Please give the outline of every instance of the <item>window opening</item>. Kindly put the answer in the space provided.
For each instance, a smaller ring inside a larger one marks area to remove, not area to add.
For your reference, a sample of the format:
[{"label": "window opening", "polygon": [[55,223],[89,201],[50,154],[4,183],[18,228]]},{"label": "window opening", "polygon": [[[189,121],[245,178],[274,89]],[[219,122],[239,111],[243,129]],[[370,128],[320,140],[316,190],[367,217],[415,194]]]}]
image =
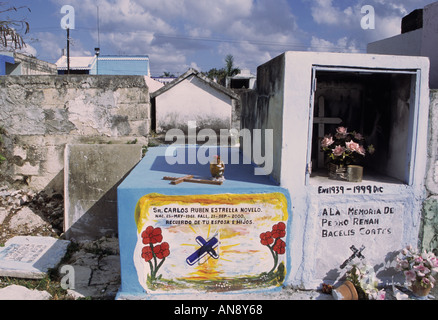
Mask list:
[{"label": "window opening", "polygon": [[309,143],[309,152],[311,168],[307,174],[311,184],[314,177],[327,177],[327,157],[320,150],[320,144],[325,135],[336,133],[336,128],[341,126],[347,128],[349,132],[356,131],[364,136],[368,144],[372,144],[375,148],[376,152],[363,158],[360,164],[364,166],[364,179],[381,181],[389,178],[392,182],[409,184],[411,177],[411,158],[414,141],[413,137],[414,111],[416,104],[416,80],[417,71],[407,70],[380,70],[331,68],[327,67],[320,68],[314,67],[313,95],[311,103],[311,137]]}]

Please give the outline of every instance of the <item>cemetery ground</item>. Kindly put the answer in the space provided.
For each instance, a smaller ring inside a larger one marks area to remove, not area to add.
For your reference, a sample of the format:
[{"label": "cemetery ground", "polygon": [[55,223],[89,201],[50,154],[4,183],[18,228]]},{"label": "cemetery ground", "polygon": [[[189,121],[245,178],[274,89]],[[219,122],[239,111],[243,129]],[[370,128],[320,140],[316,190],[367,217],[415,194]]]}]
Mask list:
[{"label": "cemetery ground", "polygon": [[[118,239],[103,237],[96,241],[82,241],[78,242],[72,239],[64,257],[56,268],[50,269],[42,279],[30,279],[10,277],[0,277],[0,300],[10,299],[15,300],[114,300],[120,285],[120,269]],[[63,238],[64,199],[62,194],[35,193],[31,191],[10,189],[0,186],[0,247],[4,246],[6,242],[16,236],[29,236]],[[325,294],[318,290],[298,290],[287,287],[278,292],[267,293],[262,296],[255,294],[238,294],[229,296],[236,300],[333,300],[331,295]],[[61,284],[63,275],[60,271],[61,265],[68,265],[73,266],[75,273],[75,289],[63,289]],[[195,294],[184,298],[188,300],[199,300],[203,298]],[[387,288],[387,299],[395,300],[390,288]],[[438,289],[434,288],[431,293],[436,300],[438,296]],[[222,300],[224,296],[216,295],[211,295],[211,299]],[[174,299],[180,299],[177,295]]]}]

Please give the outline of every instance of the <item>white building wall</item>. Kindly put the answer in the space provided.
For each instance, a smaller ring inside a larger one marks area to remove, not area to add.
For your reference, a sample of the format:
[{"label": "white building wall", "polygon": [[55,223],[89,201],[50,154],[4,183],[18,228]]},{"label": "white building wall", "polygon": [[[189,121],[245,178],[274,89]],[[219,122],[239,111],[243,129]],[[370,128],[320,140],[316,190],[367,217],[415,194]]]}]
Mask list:
[{"label": "white building wall", "polygon": [[406,55],[412,55],[429,57],[430,61],[430,72],[429,81],[431,89],[438,89],[438,5],[438,1],[423,8],[423,28],[371,43],[368,45],[367,52],[375,54]]},{"label": "white building wall", "polygon": [[162,132],[171,129],[179,129],[186,130],[189,121],[196,121],[198,128],[210,128],[214,130],[225,129],[231,129],[232,98],[220,92],[219,92],[197,77],[191,76],[167,91],[156,97],[156,132]]}]

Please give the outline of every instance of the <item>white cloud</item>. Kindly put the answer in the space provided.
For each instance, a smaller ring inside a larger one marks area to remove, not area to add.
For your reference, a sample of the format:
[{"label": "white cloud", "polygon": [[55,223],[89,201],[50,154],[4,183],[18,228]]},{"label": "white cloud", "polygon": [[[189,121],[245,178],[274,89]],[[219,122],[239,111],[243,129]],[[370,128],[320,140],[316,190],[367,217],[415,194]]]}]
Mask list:
[{"label": "white cloud", "polygon": [[[225,54],[233,54],[237,66],[253,69],[286,50],[303,50],[310,49],[320,51],[364,52],[367,43],[397,34],[400,30],[401,17],[407,13],[419,1],[423,2],[429,0],[356,0],[352,1],[328,0],[275,0],[220,0],[97,0],[69,0],[69,4],[76,8],[77,25],[91,25],[89,33],[95,43],[98,37],[95,30],[96,6],[99,6],[100,18],[100,35],[102,54],[148,54],[151,59],[151,68],[155,71],[183,72],[194,63],[205,68],[223,67]],[[360,24],[363,15],[361,9],[363,5],[371,5],[375,7],[376,17],[376,30],[362,30]],[[302,23],[306,17],[294,15],[309,12],[310,22]],[[66,0],[50,0],[61,7]],[[298,21],[307,27],[305,31],[298,25]],[[80,50],[85,51],[85,46],[78,44]],[[291,6],[302,11],[292,11]],[[306,5],[310,11],[302,10]],[[212,65],[212,59],[216,61],[217,65]],[[58,40],[58,46],[65,40]]]},{"label": "white cloud", "polygon": [[314,0],[311,6],[311,10],[312,16],[314,20],[317,24],[336,25],[349,24],[352,19],[356,19],[357,15],[354,8],[350,6],[342,10],[341,8],[335,7],[332,0]]},{"label": "white cloud", "polygon": [[326,52],[343,52],[356,53],[360,52],[357,42],[354,40],[350,40],[346,37],[341,38],[334,42],[329,41],[318,37],[312,36],[311,43],[309,50],[313,51]]}]

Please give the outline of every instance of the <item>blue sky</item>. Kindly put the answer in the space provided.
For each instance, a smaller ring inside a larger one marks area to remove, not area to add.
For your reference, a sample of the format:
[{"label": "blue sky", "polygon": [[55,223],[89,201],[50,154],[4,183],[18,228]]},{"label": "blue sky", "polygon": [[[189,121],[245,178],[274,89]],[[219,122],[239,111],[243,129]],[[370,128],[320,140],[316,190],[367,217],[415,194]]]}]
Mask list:
[{"label": "blue sky", "polygon": [[[66,31],[59,25],[63,15],[60,8],[64,5],[72,5],[75,10],[75,29],[71,31],[71,56],[93,55],[99,41],[102,55],[123,55],[149,54],[152,76],[161,76],[165,71],[178,75],[184,73],[190,67],[203,71],[224,66],[224,59],[227,54],[233,54],[237,67],[250,69],[254,74],[257,67],[285,51],[294,50],[300,51],[365,52],[367,43],[399,34],[402,17],[414,10],[430,4],[432,0],[230,0],[12,0],[6,2],[17,7],[26,5],[31,11],[21,10],[10,15],[15,18],[25,18],[30,24],[30,32],[25,38],[28,44],[26,51],[43,60],[53,63],[57,61],[66,45]],[[363,29],[360,24],[364,16],[360,8],[370,4],[375,10],[375,29]],[[97,6],[99,10],[99,38],[98,33]]]}]

